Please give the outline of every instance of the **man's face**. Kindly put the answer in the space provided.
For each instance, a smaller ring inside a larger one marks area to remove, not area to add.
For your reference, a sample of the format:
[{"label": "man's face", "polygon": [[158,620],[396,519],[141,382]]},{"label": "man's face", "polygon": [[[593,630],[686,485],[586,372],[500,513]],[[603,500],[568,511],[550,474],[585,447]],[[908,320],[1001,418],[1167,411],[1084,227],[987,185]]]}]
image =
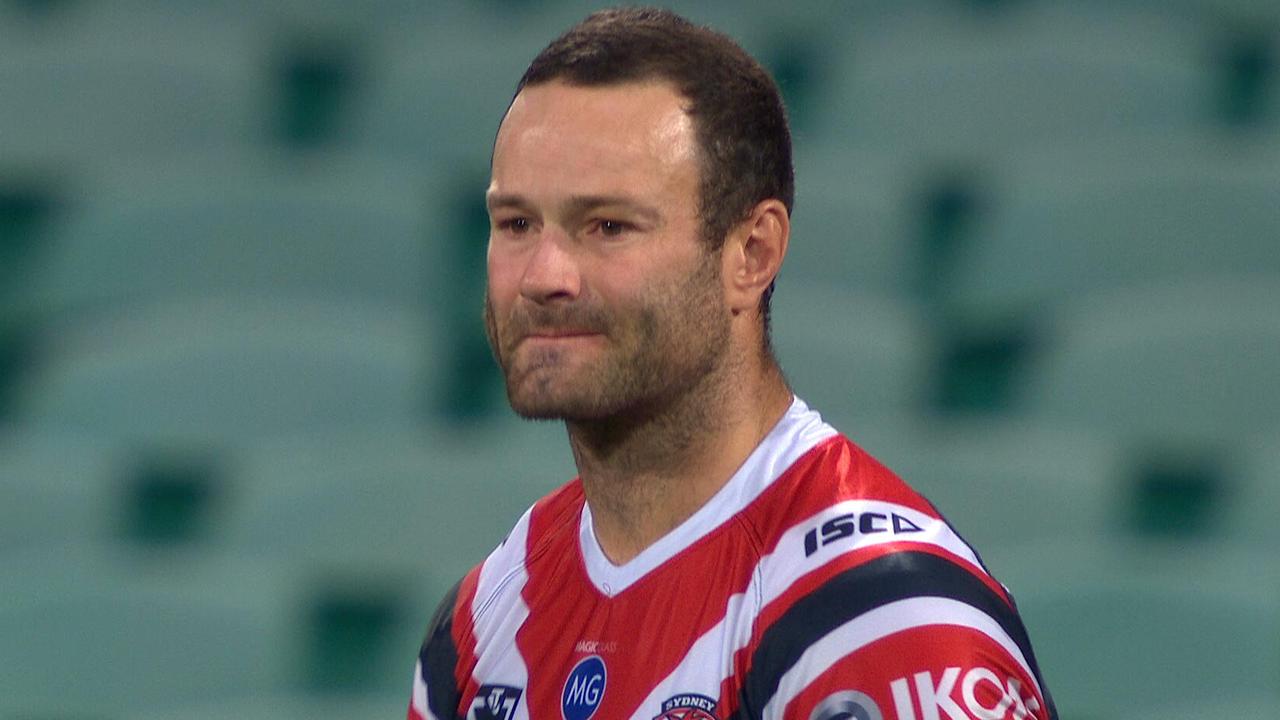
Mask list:
[{"label": "man's face", "polygon": [[524,89],[513,103],[496,139],[488,201],[491,223],[485,320],[491,346],[505,375],[509,400],[518,414],[528,417],[589,421],[654,410],[695,387],[723,363],[729,335],[729,316],[724,304],[719,255],[707,252],[697,211],[699,173],[694,128],[679,95],[665,83],[632,83],[602,87],[577,87],[555,82]]}]

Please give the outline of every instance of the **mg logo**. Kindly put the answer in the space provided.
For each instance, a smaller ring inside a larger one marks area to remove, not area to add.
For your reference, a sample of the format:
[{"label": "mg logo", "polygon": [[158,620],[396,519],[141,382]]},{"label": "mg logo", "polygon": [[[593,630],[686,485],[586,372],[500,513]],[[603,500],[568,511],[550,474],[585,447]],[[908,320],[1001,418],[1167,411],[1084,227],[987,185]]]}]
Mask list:
[{"label": "mg logo", "polygon": [[578,662],[567,679],[562,694],[562,715],[565,720],[589,720],[595,713],[601,702],[606,688],[607,674],[604,662],[599,656],[593,655]]}]

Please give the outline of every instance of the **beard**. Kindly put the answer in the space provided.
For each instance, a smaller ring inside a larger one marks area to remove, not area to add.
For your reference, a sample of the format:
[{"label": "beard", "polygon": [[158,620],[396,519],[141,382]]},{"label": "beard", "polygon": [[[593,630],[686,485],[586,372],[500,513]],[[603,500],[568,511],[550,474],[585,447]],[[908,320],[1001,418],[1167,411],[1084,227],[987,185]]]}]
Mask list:
[{"label": "beard", "polygon": [[[585,423],[605,420],[656,416],[666,407],[696,391],[725,364],[731,326],[720,289],[717,255],[712,252],[688,273],[664,283],[652,284],[630,304],[608,307],[586,296],[564,304],[544,305],[516,302],[507,316],[499,321],[491,298],[487,293],[483,317],[491,350],[504,376],[509,403],[515,412],[526,419],[553,419]],[[571,328],[599,334],[604,346],[582,347],[530,347],[519,344],[531,331],[550,328]]]}]

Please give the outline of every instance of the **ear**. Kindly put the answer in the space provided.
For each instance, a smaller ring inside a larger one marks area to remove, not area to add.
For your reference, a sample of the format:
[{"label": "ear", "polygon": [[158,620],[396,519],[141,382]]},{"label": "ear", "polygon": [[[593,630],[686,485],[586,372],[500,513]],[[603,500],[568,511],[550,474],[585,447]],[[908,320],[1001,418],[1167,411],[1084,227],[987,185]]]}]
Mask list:
[{"label": "ear", "polygon": [[722,276],[725,286],[726,304],[735,316],[743,312],[758,310],[762,296],[778,274],[788,246],[790,230],[789,214],[784,204],[778,199],[766,199],[756,205],[746,220],[730,231],[722,253]]}]

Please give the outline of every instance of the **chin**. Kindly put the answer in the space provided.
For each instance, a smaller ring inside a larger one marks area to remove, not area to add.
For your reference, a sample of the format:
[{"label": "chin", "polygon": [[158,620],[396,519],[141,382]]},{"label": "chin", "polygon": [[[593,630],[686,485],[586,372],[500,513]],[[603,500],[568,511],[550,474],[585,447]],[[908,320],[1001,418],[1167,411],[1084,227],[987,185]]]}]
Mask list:
[{"label": "chin", "polygon": [[576,383],[567,379],[564,373],[548,372],[546,367],[529,371],[509,373],[506,384],[506,392],[509,404],[514,412],[522,418],[532,420],[578,420],[597,419],[602,414],[599,401],[591,392],[582,393],[585,380],[579,376]]},{"label": "chin", "polygon": [[512,409],[521,419],[531,421],[567,421],[572,419],[562,413],[552,409],[540,408],[529,408],[512,405]]},{"label": "chin", "polygon": [[509,403],[516,415],[529,420],[551,420],[578,421],[602,419],[607,416],[588,404],[561,398],[540,398],[534,399],[509,396]]},{"label": "chin", "polygon": [[612,405],[608,399],[595,394],[555,393],[547,392],[545,388],[540,391],[513,391],[508,387],[508,401],[514,412],[521,417],[530,420],[557,420],[573,422],[583,422],[604,420],[614,416],[623,408]]}]

